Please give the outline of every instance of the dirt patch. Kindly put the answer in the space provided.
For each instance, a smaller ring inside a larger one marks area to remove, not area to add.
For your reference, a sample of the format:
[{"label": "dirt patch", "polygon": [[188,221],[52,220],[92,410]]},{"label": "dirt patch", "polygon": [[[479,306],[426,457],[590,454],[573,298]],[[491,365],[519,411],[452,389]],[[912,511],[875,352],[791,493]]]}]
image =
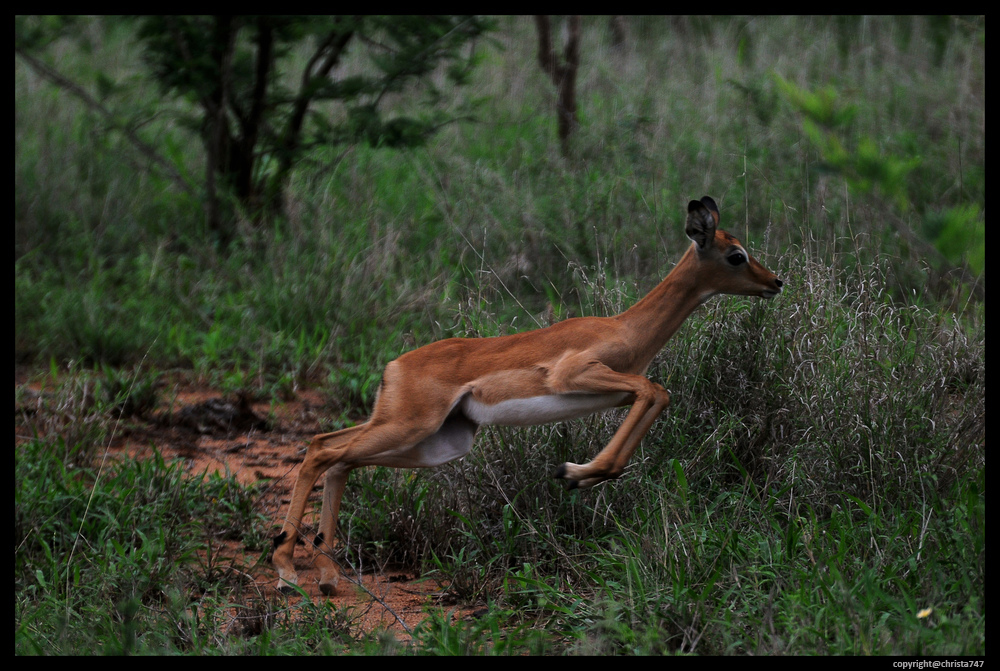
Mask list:
[{"label": "dirt patch", "polygon": [[[255,402],[245,397],[229,397],[213,389],[185,383],[172,383],[160,394],[167,402],[147,417],[127,419],[120,424],[109,447],[112,458],[150,459],[156,449],[168,460],[181,459],[192,478],[216,472],[229,473],[244,484],[267,482],[261,501],[262,512],[272,520],[271,537],[279,532],[297,471],[310,438],[321,431],[320,422],[326,411],[326,398],[314,390],[300,390],[288,401]],[[461,608],[441,599],[446,596],[446,583],[421,577],[411,570],[387,569],[344,573],[334,597],[323,596],[318,589],[318,570],[313,567],[314,552],[301,544],[295,552],[295,565],[303,590],[314,600],[328,600],[348,610],[348,621],[365,632],[388,628],[401,640],[426,616],[425,609],[439,607],[460,617],[469,617],[472,607]],[[267,564],[252,571],[258,594],[271,603],[275,600],[277,575]],[[240,562],[245,551],[240,544],[226,546],[225,555],[235,558],[234,564],[251,566],[257,553]],[[29,399],[46,393],[39,385],[27,383]],[[320,501],[322,478],[309,499],[316,502]],[[15,374],[15,387],[25,389],[26,379]],[[301,595],[282,596],[292,605],[300,601]]]}]

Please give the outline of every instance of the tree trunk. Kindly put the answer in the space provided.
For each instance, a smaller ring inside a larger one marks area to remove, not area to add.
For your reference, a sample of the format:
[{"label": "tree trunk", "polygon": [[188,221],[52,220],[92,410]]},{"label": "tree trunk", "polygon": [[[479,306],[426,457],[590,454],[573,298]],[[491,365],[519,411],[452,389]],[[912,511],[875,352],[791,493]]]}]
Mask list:
[{"label": "tree trunk", "polygon": [[226,116],[231,59],[236,33],[233,16],[216,16],[211,55],[219,73],[218,83],[209,96],[203,97],[202,103],[206,110],[206,117],[208,124],[206,142],[207,161],[206,166],[206,218],[209,229],[216,235],[221,248],[225,249],[231,241],[233,236],[232,226],[228,223],[229,217],[223,217],[220,211],[216,178],[217,174],[227,175],[231,145]]},{"label": "tree trunk", "polygon": [[576,110],[576,96],[575,87],[579,61],[579,45],[581,29],[581,15],[572,15],[567,19],[568,32],[563,61],[559,59],[552,44],[550,20],[547,15],[537,15],[535,18],[538,31],[539,43],[538,58],[542,70],[548,74],[557,88],[557,108],[558,132],[564,156],[569,156],[569,137],[578,125]]}]

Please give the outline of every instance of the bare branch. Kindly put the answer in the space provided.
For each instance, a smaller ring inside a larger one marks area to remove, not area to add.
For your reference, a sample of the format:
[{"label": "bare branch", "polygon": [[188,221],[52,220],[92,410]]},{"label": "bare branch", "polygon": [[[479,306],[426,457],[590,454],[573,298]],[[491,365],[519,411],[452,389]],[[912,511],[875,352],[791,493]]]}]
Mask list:
[{"label": "bare branch", "polygon": [[192,195],[197,195],[197,190],[187,182],[173,164],[159,154],[154,148],[139,137],[132,128],[119,122],[113,113],[80,86],[50,66],[15,45],[15,53],[36,72],[46,79],[75,96],[91,109],[97,112],[107,120],[113,128],[123,133],[139,152],[165,172],[168,177],[183,190]]},{"label": "bare branch", "polygon": [[[310,59],[303,73],[300,91],[294,103],[292,112],[282,142],[284,151],[278,173],[284,175],[290,168],[294,150],[298,145],[302,125],[312,99],[311,84],[315,77],[326,77],[339,60],[354,34],[353,29],[342,32],[332,31]],[[323,62],[314,74],[313,67],[323,57]]]}]

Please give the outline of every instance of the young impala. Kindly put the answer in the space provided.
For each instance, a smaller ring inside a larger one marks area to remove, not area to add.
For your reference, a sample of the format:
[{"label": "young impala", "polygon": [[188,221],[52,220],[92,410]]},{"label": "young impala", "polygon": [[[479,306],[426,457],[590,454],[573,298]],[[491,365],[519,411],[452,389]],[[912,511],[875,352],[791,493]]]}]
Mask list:
[{"label": "young impala", "polygon": [[656,288],[625,312],[617,316],[573,318],[533,331],[492,338],[449,338],[406,353],[386,366],[372,415],[367,423],[314,437],[299,471],[283,528],[274,541],[273,563],[279,575],[279,587],[298,584],[292,558],[309,494],[321,474],[326,473],[319,529],[315,542],[322,593],[334,594],[340,573],[331,556],[341,499],[349,472],[362,466],[433,467],[461,457],[470,451],[479,425],[528,426],[571,419],[629,404],[630,411],[608,445],[588,464],[560,464],[554,475],[574,487],[586,488],[620,476],[640,441],[671,400],[666,389],[643,376],[652,359],[696,307],[717,293],[771,298],[781,292],[782,281],[755,260],[735,237],[717,228],[720,214],[714,201],[707,196],[689,203],[685,233],[693,242],[678,264]]}]

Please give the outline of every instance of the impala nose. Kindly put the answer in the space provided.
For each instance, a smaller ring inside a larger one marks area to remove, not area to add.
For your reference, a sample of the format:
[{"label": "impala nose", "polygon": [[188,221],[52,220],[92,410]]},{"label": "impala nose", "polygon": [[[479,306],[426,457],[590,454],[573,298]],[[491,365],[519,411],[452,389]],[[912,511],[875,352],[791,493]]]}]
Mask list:
[{"label": "impala nose", "polygon": [[773,298],[781,292],[781,287],[783,286],[783,282],[775,277],[774,284],[777,288],[777,290],[769,290],[769,289],[761,291],[761,296],[768,299]]}]

